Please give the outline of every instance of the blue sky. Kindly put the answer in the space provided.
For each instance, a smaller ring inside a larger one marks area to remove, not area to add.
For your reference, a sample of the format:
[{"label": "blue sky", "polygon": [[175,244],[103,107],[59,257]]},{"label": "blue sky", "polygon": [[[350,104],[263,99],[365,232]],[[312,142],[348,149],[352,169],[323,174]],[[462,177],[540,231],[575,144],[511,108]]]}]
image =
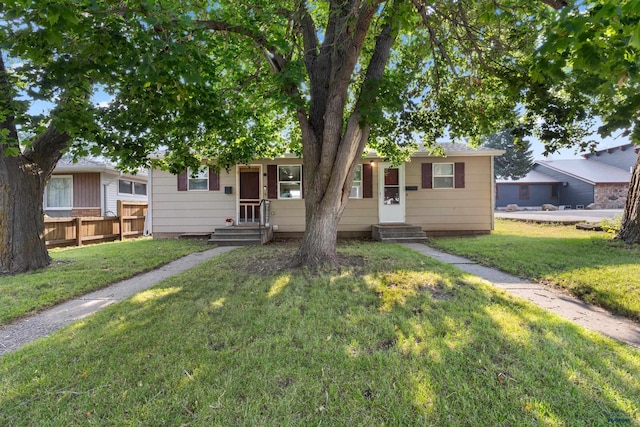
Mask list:
[{"label": "blue sky", "polygon": [[[546,158],[542,155],[544,148],[543,144],[535,138],[529,137],[528,139],[531,143],[534,160],[550,160],[571,159],[582,158],[581,153],[577,153],[575,148],[564,149]],[[623,131],[618,131],[613,136],[602,139],[596,133],[593,137],[593,140],[600,141],[596,149],[604,149],[618,146],[626,144],[630,142],[627,137],[617,136]]]}]

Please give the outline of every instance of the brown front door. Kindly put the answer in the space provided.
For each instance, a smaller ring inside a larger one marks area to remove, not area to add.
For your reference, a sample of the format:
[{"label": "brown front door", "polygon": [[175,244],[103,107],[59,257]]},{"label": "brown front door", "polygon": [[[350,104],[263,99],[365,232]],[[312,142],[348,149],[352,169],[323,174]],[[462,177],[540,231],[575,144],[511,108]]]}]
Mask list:
[{"label": "brown front door", "polygon": [[260,172],[256,169],[245,169],[240,171],[240,209],[239,216],[240,222],[259,222],[260,182]]}]

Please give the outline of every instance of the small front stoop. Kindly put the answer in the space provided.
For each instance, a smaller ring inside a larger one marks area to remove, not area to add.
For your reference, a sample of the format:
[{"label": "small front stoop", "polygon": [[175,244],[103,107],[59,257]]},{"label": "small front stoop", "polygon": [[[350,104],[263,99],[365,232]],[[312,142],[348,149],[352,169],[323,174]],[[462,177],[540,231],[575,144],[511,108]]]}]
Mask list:
[{"label": "small front stoop", "polygon": [[260,227],[256,225],[241,225],[239,226],[228,226],[217,228],[215,230],[211,235],[209,242],[214,243],[220,246],[236,246],[259,245],[269,242],[273,237],[273,231],[272,226],[264,226]]},{"label": "small front stoop", "polygon": [[386,224],[382,225],[372,225],[372,239],[379,241],[393,243],[407,243],[424,242],[426,239],[426,234],[421,227],[408,224]]}]

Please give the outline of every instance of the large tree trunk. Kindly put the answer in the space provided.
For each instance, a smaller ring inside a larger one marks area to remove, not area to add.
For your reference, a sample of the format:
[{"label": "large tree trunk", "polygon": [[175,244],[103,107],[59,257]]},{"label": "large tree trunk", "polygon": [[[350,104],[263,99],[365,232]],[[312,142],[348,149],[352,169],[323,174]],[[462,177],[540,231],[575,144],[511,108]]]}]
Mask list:
[{"label": "large tree trunk", "polygon": [[0,115],[0,130],[5,133],[0,140],[0,272],[15,273],[42,268],[51,262],[45,245],[44,232],[43,196],[45,186],[64,149],[70,140],[69,134],[59,132],[52,124],[43,133],[33,140],[31,145],[22,154],[18,142],[18,134],[13,111],[13,90],[0,51]]},{"label": "large tree trunk", "polygon": [[[343,17],[346,22],[330,22],[323,45],[318,48],[315,32],[309,27],[305,29],[305,63],[310,77],[311,103],[308,115],[302,110],[298,111],[303,143],[303,173],[305,181],[305,212],[306,228],[301,245],[294,259],[294,264],[315,268],[324,264],[338,265],[336,248],[338,225],[347,204],[357,163],[365,148],[371,127],[362,113],[363,106],[370,110],[375,105],[378,87],[389,59],[391,48],[397,36],[398,22],[387,22],[378,35],[373,54],[368,65],[363,85],[348,120],[344,122],[346,104],[353,75],[371,20],[375,11],[375,6],[365,2],[354,1],[348,8],[358,9],[357,21],[351,22],[350,14],[332,14],[331,20]],[[303,20],[303,25],[307,27],[309,20]],[[344,7],[336,3],[331,7]],[[337,45],[345,50],[336,49]]]},{"label": "large tree trunk", "polygon": [[43,197],[45,183],[38,167],[25,161],[24,156],[6,157],[0,159],[0,266],[4,272],[15,273],[42,268],[51,262],[45,245],[44,232]]},{"label": "large tree trunk", "polygon": [[621,240],[629,244],[636,243],[640,243],[640,152],[634,168],[629,186],[621,228],[617,234],[616,239]]}]

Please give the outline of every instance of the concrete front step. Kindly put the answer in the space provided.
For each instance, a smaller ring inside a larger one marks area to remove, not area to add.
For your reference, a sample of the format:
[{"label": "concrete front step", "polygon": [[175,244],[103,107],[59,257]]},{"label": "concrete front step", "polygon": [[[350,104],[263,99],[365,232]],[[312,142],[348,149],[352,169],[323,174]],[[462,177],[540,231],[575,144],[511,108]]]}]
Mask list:
[{"label": "concrete front step", "polygon": [[403,237],[426,237],[426,233],[425,232],[420,230],[421,231],[391,231],[393,232],[386,231],[382,231],[378,234],[380,238]]},{"label": "concrete front step", "polygon": [[418,226],[414,226],[407,224],[395,224],[391,225],[372,225],[372,237],[376,240],[386,242],[406,243],[413,242],[420,242],[426,240],[426,233]]},{"label": "concrete front step", "polygon": [[[216,234],[232,235],[253,234],[260,234],[260,228],[256,227],[247,227],[241,226],[237,227],[233,226],[234,227],[224,227],[216,228],[214,232]],[[263,230],[265,229],[263,226]]]},{"label": "concrete front step", "polygon": [[386,237],[378,239],[379,241],[387,243],[421,243],[426,241],[426,236],[422,237]]},{"label": "concrete front step", "polygon": [[255,226],[235,226],[231,227],[223,227],[215,229],[214,233],[212,233],[209,242],[222,246],[231,246],[258,245],[266,243],[272,239],[273,235],[272,227],[264,227],[260,228]]}]

